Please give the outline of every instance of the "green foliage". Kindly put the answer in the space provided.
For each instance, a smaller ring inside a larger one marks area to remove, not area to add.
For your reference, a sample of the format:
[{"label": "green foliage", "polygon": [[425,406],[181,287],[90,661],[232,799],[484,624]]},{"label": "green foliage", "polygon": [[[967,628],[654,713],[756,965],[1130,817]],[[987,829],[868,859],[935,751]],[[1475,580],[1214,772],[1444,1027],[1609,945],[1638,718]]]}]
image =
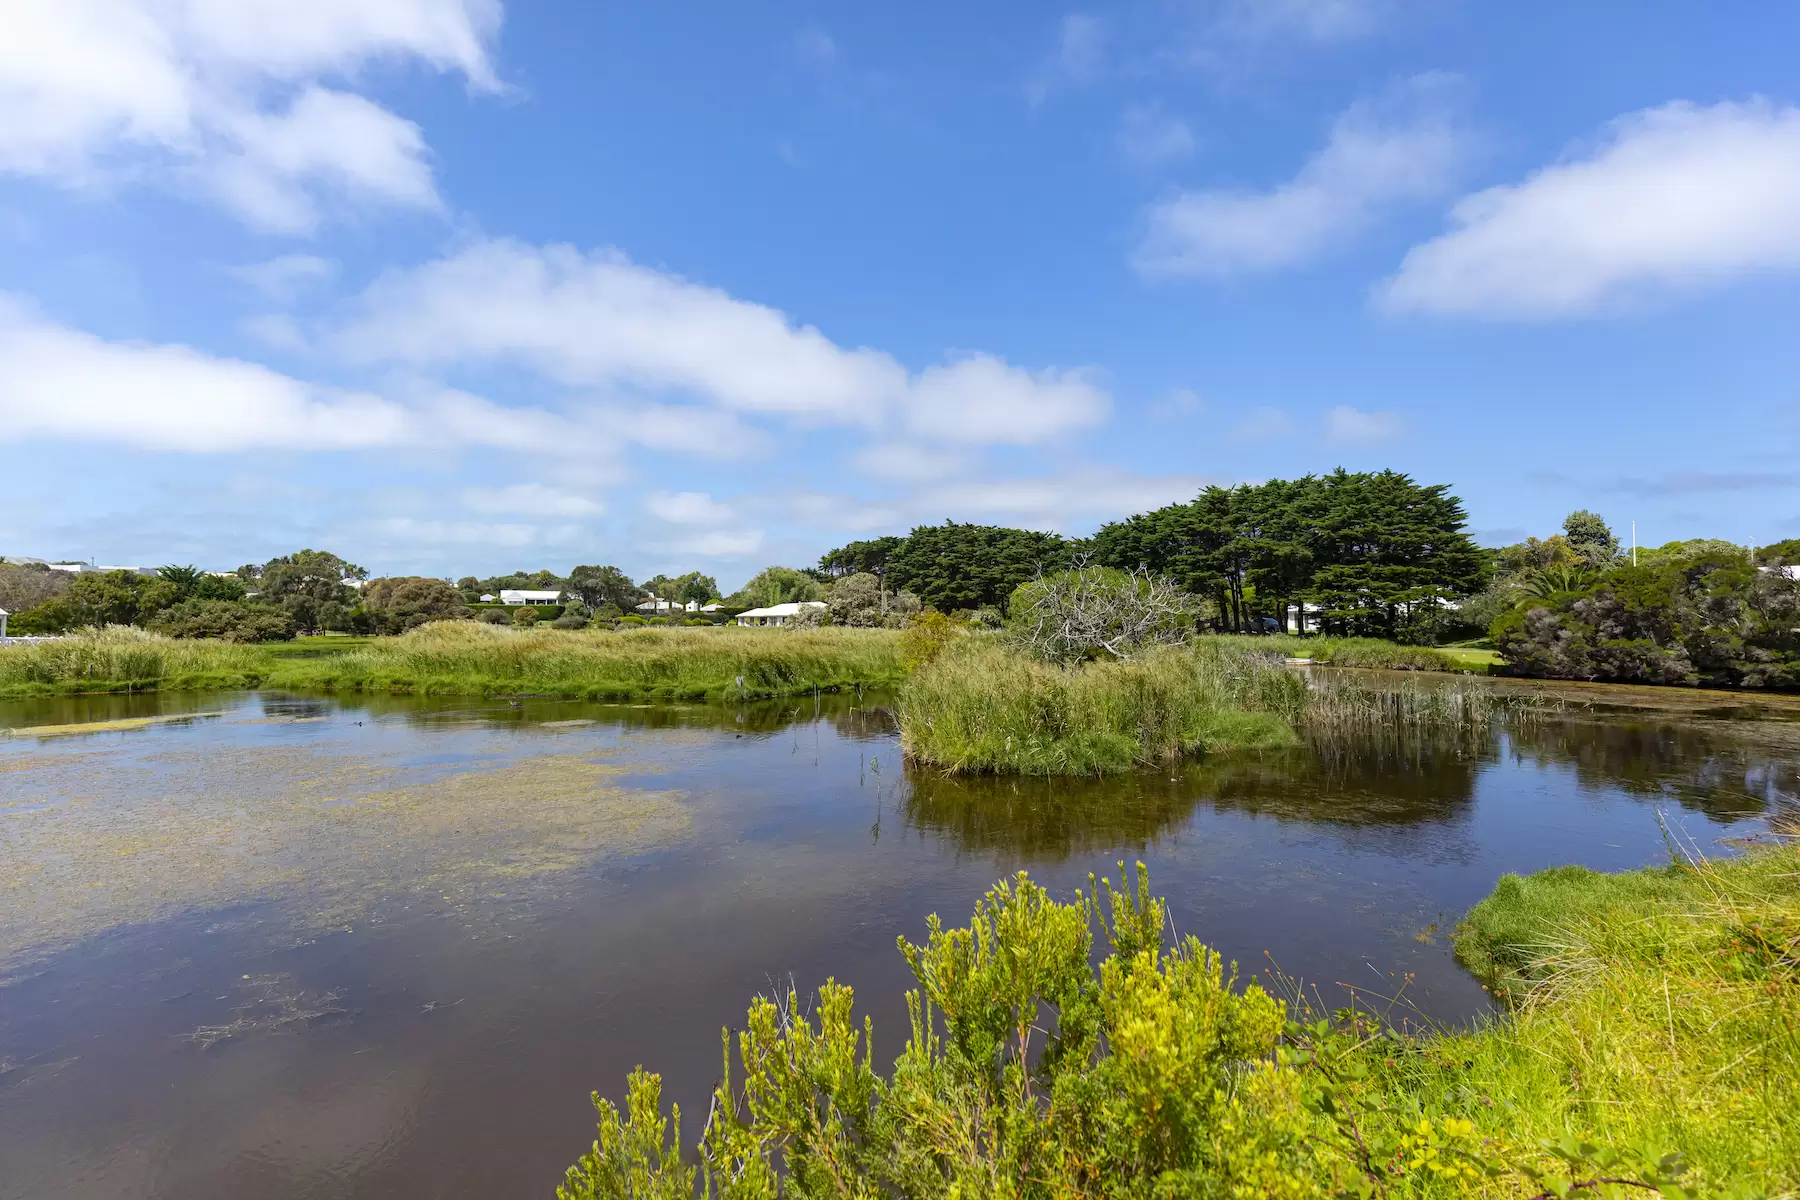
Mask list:
[{"label": "green foliage", "polygon": [[361,603],[371,619],[372,632],[399,633],[431,620],[461,618],[467,615],[462,592],[444,580],[430,577],[385,577],[368,581],[361,590]]},{"label": "green foliage", "polygon": [[739,608],[771,607],[777,604],[826,600],[825,585],[806,572],[781,566],[772,566],[764,569],[748,581],[729,601],[731,606]]},{"label": "green foliage", "polygon": [[1178,644],[1192,637],[1196,606],[1191,597],[1166,580],[1146,572],[1091,566],[1083,562],[1075,568],[1040,576],[1019,586],[1009,601],[1007,625],[1010,641],[1038,659],[1061,666],[1101,658],[1128,659],[1150,647]]},{"label": "green foliage", "polygon": [[149,623],[149,630],[171,637],[215,639],[229,643],[258,643],[292,640],[295,634],[294,621],[284,610],[268,606],[221,600],[193,598],[181,602],[159,612]]},{"label": "green foliage", "polygon": [[1613,569],[1575,589],[1559,590],[1506,612],[1493,624],[1491,637],[1511,671],[1524,675],[1637,682],[1784,688],[1800,687],[1800,582],[1779,571],[1757,570],[1740,550],[1661,554],[1653,564]]},{"label": "green foliage", "polygon": [[660,598],[684,604],[691,602],[704,604],[720,599],[722,595],[714,578],[696,571],[674,577],[658,575],[644,582],[641,589]]},{"label": "green foliage", "polygon": [[1297,742],[1288,719],[1300,715],[1306,686],[1302,677],[1255,656],[1171,647],[1150,651],[1133,660],[1096,662],[1065,669],[1044,664],[988,636],[964,636],[908,677],[898,700],[903,749],[911,757],[951,771],[994,771],[1051,775],[1108,773],[1197,751],[1282,747]]},{"label": "green foliage", "polygon": [[990,606],[1002,609],[1019,585],[1045,571],[1053,571],[1069,564],[1071,545],[1057,534],[945,521],[945,525],[916,527],[901,545],[886,556],[889,584],[915,593],[925,605],[944,612]]},{"label": "green foliage", "polygon": [[[355,691],[477,695],[528,692],[586,698],[745,699],[891,685],[901,676],[896,653],[898,634],[889,631],[828,629],[804,631],[677,627],[626,631],[506,629],[469,620],[431,623],[398,637],[378,638],[353,651],[325,658],[295,658],[279,654],[279,647],[246,647],[203,641],[178,641],[133,631],[121,642],[111,632],[39,645],[0,647],[0,695],[203,686],[260,686],[297,691]],[[113,655],[120,646],[130,652],[129,664]]]},{"label": "green foliage", "polygon": [[1280,635],[1253,637],[1217,635],[1201,640],[1235,648],[1244,653],[1274,653],[1338,666],[1413,671],[1449,671],[1458,669],[1459,664],[1443,650],[1416,646],[1408,646],[1373,638],[1316,636],[1302,637]]},{"label": "green foliage", "polygon": [[[1686,888],[1557,888],[1564,911],[1545,909],[1518,924],[1544,979],[1508,1018],[1465,1032],[1406,1035],[1355,1007],[1324,1018],[1299,999],[1283,1003],[1192,937],[1167,945],[1167,907],[1151,895],[1145,868],[1059,903],[1023,873],[990,889],[964,928],[929,919],[924,943],[898,942],[911,974],[908,1042],[885,1074],[874,1067],[872,1023],[856,1021],[851,989],[828,980],[809,1009],[796,992],[752,1001],[733,1065],[731,1036],[694,1167],[679,1157],[679,1126],[661,1113],[659,1077],[633,1071],[624,1114],[596,1094],[599,1139],[567,1175],[562,1200],[710,1197],[1311,1198],[1414,1200],[1465,1195],[1752,1200],[1800,1186],[1797,957],[1800,928],[1794,852],[1781,850],[1686,868]],[[1626,907],[1588,901],[1602,889],[1638,898]]]},{"label": "green foliage", "polygon": [[1445,602],[1478,591],[1486,581],[1489,561],[1464,532],[1466,513],[1444,485],[1422,486],[1399,472],[1349,473],[1340,469],[1329,475],[1230,488],[1209,487],[1192,503],[1174,505],[1103,527],[1093,538],[1095,560],[1107,566],[1150,569],[1211,600],[1221,627],[1235,631],[1250,629],[1254,616],[1285,613],[1296,602],[1322,605],[1325,631],[1416,642],[1436,640],[1452,621]]},{"label": "green foliage", "polygon": [[366,579],[368,572],[330,552],[307,549],[272,559],[262,567],[257,580],[258,600],[277,604],[287,611],[301,630],[314,631],[343,623],[357,597],[346,581]]},{"label": "green foliage", "polygon": [[1770,566],[1789,566],[1800,565],[1800,537],[1777,542],[1760,548],[1756,551],[1757,562],[1761,565]]},{"label": "green foliage", "polygon": [[918,596],[906,591],[887,592],[881,579],[870,572],[843,575],[833,580],[826,592],[830,620],[835,624],[868,628],[880,627],[903,628],[911,618],[922,609]]},{"label": "green foliage", "polygon": [[43,604],[32,614],[40,627],[52,632],[83,628],[141,624],[176,600],[177,587],[168,581],[127,571],[78,574],[60,594]]},{"label": "green foliage", "polygon": [[910,673],[933,662],[955,639],[970,635],[966,623],[958,623],[946,614],[936,611],[925,611],[913,617],[903,629],[899,646],[899,660],[903,669]]},{"label": "green foliage", "polygon": [[857,573],[870,574],[885,582],[889,567],[889,560],[905,543],[906,539],[895,536],[885,536],[879,538],[849,543],[843,547],[828,552],[820,558],[820,570],[835,578]]},{"label": "green foliage", "polygon": [[1586,565],[1595,568],[1604,568],[1612,565],[1619,556],[1619,540],[1600,515],[1587,510],[1578,510],[1566,516],[1562,527],[1567,543]]}]

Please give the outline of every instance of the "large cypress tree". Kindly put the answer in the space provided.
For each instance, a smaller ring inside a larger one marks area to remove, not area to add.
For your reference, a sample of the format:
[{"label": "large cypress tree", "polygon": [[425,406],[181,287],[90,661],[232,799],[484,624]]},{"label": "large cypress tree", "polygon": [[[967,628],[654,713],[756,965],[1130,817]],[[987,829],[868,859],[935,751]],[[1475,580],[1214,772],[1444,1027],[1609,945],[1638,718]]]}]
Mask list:
[{"label": "large cypress tree", "polygon": [[886,559],[889,586],[914,592],[929,606],[945,612],[991,606],[1003,609],[1015,588],[1042,571],[1053,571],[1069,564],[1071,545],[1058,534],[946,521],[942,526],[919,526]]}]

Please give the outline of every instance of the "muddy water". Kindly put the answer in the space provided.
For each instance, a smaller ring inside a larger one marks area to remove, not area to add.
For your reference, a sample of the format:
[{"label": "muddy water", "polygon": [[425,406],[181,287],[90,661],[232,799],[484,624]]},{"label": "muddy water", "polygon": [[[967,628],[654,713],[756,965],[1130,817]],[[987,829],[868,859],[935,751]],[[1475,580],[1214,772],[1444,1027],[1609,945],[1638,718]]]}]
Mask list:
[{"label": "muddy water", "polygon": [[1485,993],[1457,967],[1440,932],[1505,873],[1575,860],[1609,870],[1660,860],[1668,834],[1713,853],[1791,813],[1800,779],[1800,712],[1668,693],[1573,694],[1580,708],[1530,727],[1454,745],[1382,740],[1093,781],[948,780],[901,768],[890,722],[871,696],[738,709],[228,695],[0,703],[0,828],[0,1197],[543,1197],[592,1136],[589,1090],[618,1094],[633,1065],[659,1068],[694,1126],[718,1067],[718,1033],[757,991],[837,977],[875,1018],[878,1056],[900,1050],[906,976],[893,939],[920,935],[928,912],[960,921],[996,876],[1023,868],[1064,893],[1120,858],[1143,858],[1177,923],[1257,972],[1277,965],[1337,996],[1345,985],[1403,997],[1419,1016],[1456,1022],[1486,1009]]}]

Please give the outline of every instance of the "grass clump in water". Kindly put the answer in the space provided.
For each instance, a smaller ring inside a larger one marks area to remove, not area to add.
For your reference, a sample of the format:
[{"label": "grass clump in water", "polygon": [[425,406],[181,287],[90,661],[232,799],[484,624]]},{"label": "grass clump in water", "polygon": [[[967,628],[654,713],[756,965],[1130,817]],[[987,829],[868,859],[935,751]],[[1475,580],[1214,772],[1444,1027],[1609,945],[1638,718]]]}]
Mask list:
[{"label": "grass clump in water", "polygon": [[1042,775],[1090,775],[1118,771],[1195,752],[1292,746],[1298,740],[1290,723],[1304,708],[1305,680],[1269,661],[1230,651],[1173,647],[1156,648],[1130,660],[1094,662],[1063,668],[1039,662],[990,637],[963,637],[906,680],[898,702],[903,750],[910,756],[953,772],[998,771]]},{"label": "grass clump in water", "polygon": [[901,674],[893,631],[854,629],[779,630],[664,628],[623,631],[518,630],[456,621],[429,624],[399,637],[377,639],[345,652],[308,658],[281,647],[170,639],[132,629],[113,628],[34,645],[0,648],[0,695],[262,687],[298,690],[401,692],[478,695],[526,692],[600,699],[659,697],[681,699],[741,699],[894,684]]}]

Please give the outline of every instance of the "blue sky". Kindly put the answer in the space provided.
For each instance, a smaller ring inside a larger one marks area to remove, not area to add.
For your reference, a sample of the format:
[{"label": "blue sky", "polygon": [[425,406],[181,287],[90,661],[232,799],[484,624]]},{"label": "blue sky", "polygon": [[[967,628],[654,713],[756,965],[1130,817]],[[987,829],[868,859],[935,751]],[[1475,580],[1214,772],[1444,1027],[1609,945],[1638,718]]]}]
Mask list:
[{"label": "blue sky", "polygon": [[1120,5],[513,2],[476,0],[24,0],[0,67],[0,554],[229,567],[307,545],[331,548],[380,573],[462,574],[611,561],[638,575],[703,568],[730,586],[769,562],[807,563],[833,544],[947,517],[1086,532],[1102,521],[1189,496],[1202,484],[1388,465],[1456,488],[1484,542],[1548,533],[1570,508],[1591,507],[1648,543],[1701,535],[1760,542],[1800,535],[1800,12],[1777,5],[1477,5],[1446,0],[1156,0]]}]

